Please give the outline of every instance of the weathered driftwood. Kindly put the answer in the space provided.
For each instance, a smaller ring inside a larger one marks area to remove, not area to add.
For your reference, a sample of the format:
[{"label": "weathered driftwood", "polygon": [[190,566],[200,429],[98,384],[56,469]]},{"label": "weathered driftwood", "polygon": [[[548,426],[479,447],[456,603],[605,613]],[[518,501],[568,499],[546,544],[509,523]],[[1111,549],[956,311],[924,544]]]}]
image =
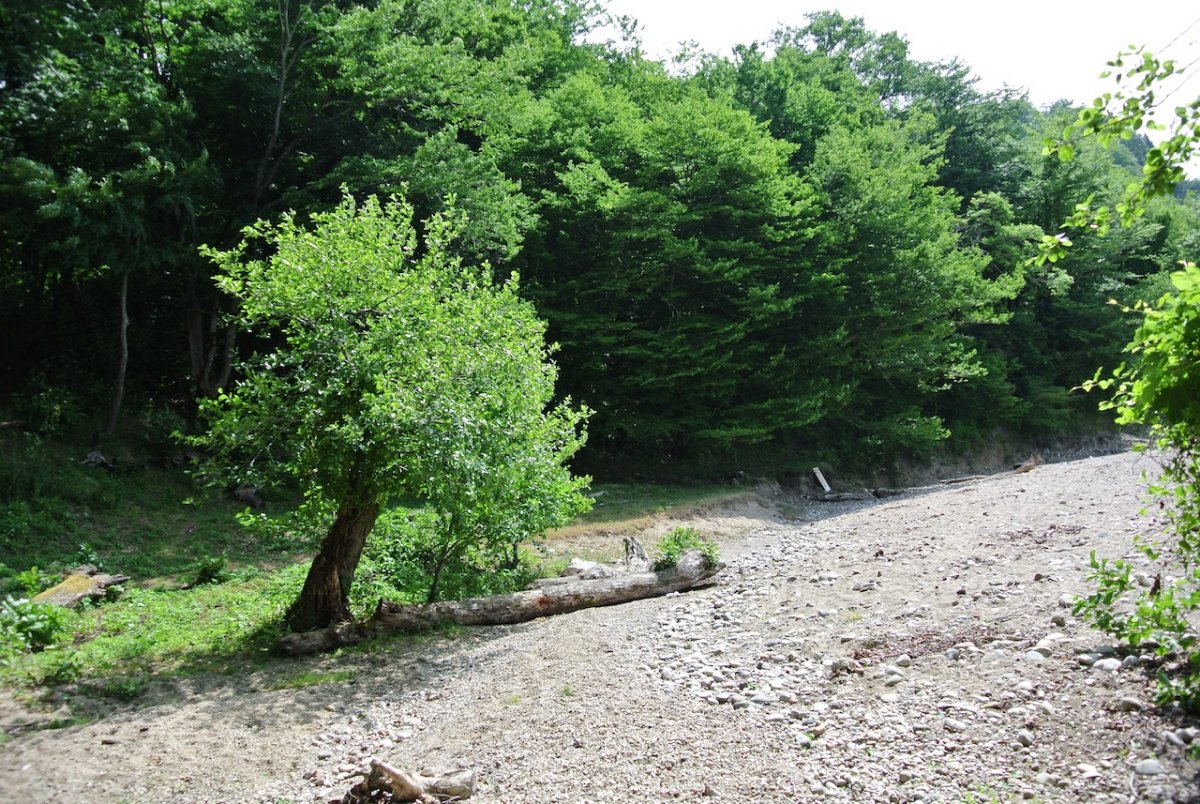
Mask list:
[{"label": "weathered driftwood", "polygon": [[115,464],[107,458],[97,449],[92,449],[81,462],[82,465],[102,468],[108,471],[111,471],[116,468]]},{"label": "weathered driftwood", "polygon": [[914,489],[900,488],[878,487],[871,490],[873,496],[879,499],[899,496],[911,491]]},{"label": "weathered driftwood", "polygon": [[869,491],[865,489],[860,491],[846,492],[836,492],[826,493],[823,497],[819,498],[820,501],[833,502],[862,501],[875,499],[875,496]]},{"label": "weathered driftwood", "polygon": [[493,625],[517,623],[592,607],[612,605],[710,585],[721,567],[708,564],[698,551],[686,551],[675,567],[660,571],[632,572],[606,578],[573,581],[543,588],[487,597],[419,605],[403,605],[381,600],[373,616],[364,621],[344,623],[309,632],[285,635],[280,644],[281,650],[287,655],[304,655],[331,650],[382,635],[416,632],[443,625]]},{"label": "weathered driftwood", "polygon": [[987,479],[990,476],[986,475],[976,474],[939,480],[938,483],[944,485],[950,485],[970,482]]},{"label": "weathered driftwood", "polygon": [[247,504],[254,510],[261,510],[265,508],[265,503],[258,495],[259,487],[255,485],[247,483],[241,483],[235,487],[232,493],[234,500]]},{"label": "weathered driftwood", "polygon": [[69,608],[76,607],[84,598],[103,598],[110,587],[128,582],[130,577],[122,575],[110,575],[102,573],[94,565],[84,565],[75,569],[59,584],[38,594],[32,599],[36,602],[47,603]]},{"label": "weathered driftwood", "polygon": [[1042,464],[1044,460],[1039,456],[1031,456],[1031,458],[1025,462],[1017,466],[1012,470],[1012,474],[1018,474],[1030,472]]},{"label": "weathered driftwood", "polygon": [[631,535],[626,535],[624,539],[625,558],[624,563],[625,570],[629,572],[645,572],[651,568],[651,562],[644,548],[638,539]]},{"label": "weathered driftwood", "polygon": [[437,776],[428,777],[410,773],[377,759],[370,761],[370,770],[364,780],[355,786],[342,800],[344,804],[353,804],[376,800],[372,795],[377,792],[388,793],[391,801],[400,802],[460,800],[470,798],[474,792],[476,778],[475,771],[471,769],[458,770]]}]

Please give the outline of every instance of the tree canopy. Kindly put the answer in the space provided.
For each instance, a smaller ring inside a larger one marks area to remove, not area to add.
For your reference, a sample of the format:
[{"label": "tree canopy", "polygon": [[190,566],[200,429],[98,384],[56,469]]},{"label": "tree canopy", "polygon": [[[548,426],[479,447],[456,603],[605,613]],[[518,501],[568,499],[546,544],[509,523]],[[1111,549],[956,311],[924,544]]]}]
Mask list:
[{"label": "tree canopy", "polygon": [[[312,215],[311,227],[286,214],[278,224],[259,223],[246,229],[246,240],[230,251],[205,250],[219,267],[218,286],[236,301],[241,329],[272,340],[241,366],[239,382],[200,408],[208,428],[190,441],[205,450],[212,470],[243,480],[287,475],[300,482],[309,496],[327,501],[337,514],[288,620],[297,631],[350,619],[347,596],[364,543],[381,510],[394,498],[422,499],[437,515],[443,562],[472,544],[502,549],[566,521],[585,506],[579,491],[587,479],[572,479],[564,464],[583,442],[579,429],[585,414],[564,402],[553,404],[555,368],[548,360],[543,327],[530,305],[519,298],[516,277],[496,286],[487,268],[467,267],[448,250],[457,233],[454,214],[441,214],[425,222],[421,239],[414,230],[411,205],[369,197],[360,207],[348,196],[333,210]],[[251,253],[266,250],[269,257],[254,259]]]},{"label": "tree canopy", "polygon": [[[967,443],[1006,430],[1032,436],[1094,425],[1088,402],[1069,392],[1102,364],[1114,365],[1133,325],[1106,301],[1157,296],[1173,266],[1199,243],[1197,200],[1158,196],[1128,229],[1080,228],[1073,249],[1039,266],[1025,262],[1085,197],[1119,212],[1129,183],[1146,174],[1176,183],[1181,177],[1139,133],[1108,151],[1093,141],[1073,143],[1069,162],[1044,152],[1045,137],[1105,124],[1092,110],[1033,107],[1020,93],[980,91],[967,63],[915,60],[903,37],[831,11],[734,49],[669,66],[644,58],[634,39],[596,44],[585,36],[604,16],[603,8],[577,0],[383,0],[370,4],[178,0],[154,4],[56,0],[5,5],[0,119],[0,290],[5,390],[17,405],[51,388],[121,422],[168,404],[191,418],[192,400],[214,398],[241,378],[234,366],[274,336],[265,322],[250,324],[198,246],[228,252],[255,221],[302,223],[343,203],[342,187],[356,197],[403,192],[419,221],[456,209],[445,252],[504,276],[515,270],[558,350],[559,390],[595,410],[581,462],[745,456],[762,447],[781,455],[830,454],[878,467],[953,438]],[[1138,60],[1131,81],[1165,66]]]}]

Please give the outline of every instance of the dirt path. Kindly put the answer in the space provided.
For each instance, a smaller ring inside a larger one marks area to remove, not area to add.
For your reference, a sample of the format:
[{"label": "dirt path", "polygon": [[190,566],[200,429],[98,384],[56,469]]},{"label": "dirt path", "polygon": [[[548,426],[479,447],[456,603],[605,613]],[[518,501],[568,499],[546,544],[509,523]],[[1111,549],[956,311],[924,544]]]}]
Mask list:
[{"label": "dirt path", "polygon": [[468,765],[479,769],[479,802],[734,800],[963,801],[1191,801],[1200,796],[1196,763],[1185,759],[1191,725],[1152,707],[1153,684],[1137,658],[1115,655],[1061,603],[1084,590],[1088,552],[1123,556],[1140,528],[1139,458],[1120,455],[1039,467],[1035,472],[903,496],[884,503],[811,504],[806,523],[786,524],[764,513],[749,532],[724,546],[729,566],[725,582],[710,590],[567,615],[519,626],[474,630],[302,664],[313,671],[354,670],[355,681],[271,692],[269,674],[197,680],[197,688],[83,726],[25,734],[0,747],[0,801],[325,802],[347,790],[346,777],[373,755],[419,770]]}]

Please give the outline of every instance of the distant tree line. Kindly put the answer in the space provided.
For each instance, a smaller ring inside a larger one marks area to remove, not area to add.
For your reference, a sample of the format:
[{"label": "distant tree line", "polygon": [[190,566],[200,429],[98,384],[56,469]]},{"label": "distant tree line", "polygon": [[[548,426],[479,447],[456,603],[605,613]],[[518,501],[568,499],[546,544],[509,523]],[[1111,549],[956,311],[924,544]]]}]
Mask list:
[{"label": "distant tree line", "polygon": [[235,297],[220,292],[199,246],[232,249],[249,223],[329,212],[349,194],[403,194],[421,221],[452,207],[466,217],[449,248],[469,264],[488,262],[498,278],[516,272],[558,348],[559,392],[593,409],[588,450],[592,455],[684,457],[766,443],[877,462],[923,453],[947,437],[977,441],[1000,429],[1049,434],[1081,426],[1095,402],[1068,393],[1102,366],[1117,364],[1132,327],[1116,305],[1160,296],[1170,270],[1200,247],[1200,209],[1194,196],[1155,198],[1132,227],[1079,236],[1060,260],[1035,268],[1027,260],[1084,197],[1113,203],[1140,172],[1149,142],[1136,136],[1110,151],[1084,140],[1070,162],[1044,153],[1043,141],[1076,119],[1068,103],[1037,110],[1017,91],[980,92],[966,64],[913,60],[903,38],[830,11],[724,56],[696,52],[671,65],[645,58],[633,37],[598,45],[585,38],[605,17],[592,3],[567,0],[386,0],[352,3],[238,0],[17,0],[0,7],[0,388],[16,408],[43,412],[46,393],[74,397],[102,429],[169,408],[184,414],[237,379],[239,361],[276,345],[271,327],[239,328]]}]

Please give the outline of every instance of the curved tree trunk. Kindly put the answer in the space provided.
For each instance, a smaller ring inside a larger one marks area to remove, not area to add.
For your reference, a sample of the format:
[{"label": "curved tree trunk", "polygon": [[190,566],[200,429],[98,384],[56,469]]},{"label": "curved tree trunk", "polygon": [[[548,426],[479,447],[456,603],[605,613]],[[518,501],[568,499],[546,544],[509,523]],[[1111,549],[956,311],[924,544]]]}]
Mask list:
[{"label": "curved tree trunk", "polygon": [[366,539],[374,524],[379,513],[379,504],[373,503],[346,503],[342,505],[332,526],[310,568],[300,596],[289,610],[285,620],[293,631],[306,631],[352,620],[348,604],[348,594]]},{"label": "curved tree trunk", "polygon": [[114,387],[114,392],[108,415],[105,433],[111,437],[115,432],[123,400],[128,362],[128,329],[129,325],[128,306],[129,272],[127,269],[122,276],[120,294],[119,343],[119,358]]}]

